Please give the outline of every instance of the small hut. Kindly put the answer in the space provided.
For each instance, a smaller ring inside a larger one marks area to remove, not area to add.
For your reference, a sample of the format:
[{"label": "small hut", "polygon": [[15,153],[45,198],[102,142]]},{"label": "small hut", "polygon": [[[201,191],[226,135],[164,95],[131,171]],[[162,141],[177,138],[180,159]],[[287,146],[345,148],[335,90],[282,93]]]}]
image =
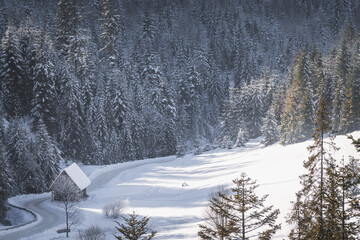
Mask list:
[{"label": "small hut", "polygon": [[75,195],[79,196],[83,198],[87,196],[86,192],[86,188],[90,185],[91,181],[75,162],[73,164],[66,168],[61,171],[60,173],[51,185],[50,188],[52,192],[52,200],[62,200],[64,195],[68,194],[69,191]]}]

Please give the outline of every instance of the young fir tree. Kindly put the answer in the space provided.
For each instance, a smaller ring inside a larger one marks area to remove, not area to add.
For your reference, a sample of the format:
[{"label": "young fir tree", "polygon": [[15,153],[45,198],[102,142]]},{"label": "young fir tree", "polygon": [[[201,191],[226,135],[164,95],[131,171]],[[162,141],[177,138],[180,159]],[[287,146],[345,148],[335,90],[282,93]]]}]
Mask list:
[{"label": "young fir tree", "polygon": [[239,120],[239,127],[235,143],[235,147],[244,147],[246,142],[249,141],[250,137],[249,133],[248,128],[243,117],[242,116]]},{"label": "young fir tree", "polygon": [[278,141],[279,139],[278,126],[276,122],[276,120],[274,110],[273,108],[270,108],[267,113],[263,121],[262,132],[263,137],[264,135],[264,140],[261,142],[266,146],[270,145]]},{"label": "young fir tree", "polygon": [[273,210],[273,206],[265,206],[264,204],[268,195],[258,197],[255,192],[259,185],[244,173],[242,173],[240,178],[233,180],[235,187],[231,188],[232,194],[231,196],[221,195],[227,201],[230,206],[230,221],[232,232],[232,236],[243,239],[248,239],[254,237],[262,240],[269,239],[280,229],[280,224],[276,224],[276,220],[280,212],[278,209]]},{"label": "young fir tree", "polygon": [[297,198],[295,202],[292,202],[292,205],[291,212],[288,216],[288,220],[287,221],[290,225],[294,225],[289,234],[289,239],[292,240],[305,240],[309,239],[308,234],[308,224],[311,220],[311,219],[308,208],[307,207],[302,199],[302,195],[298,192],[296,195]]},{"label": "young fir tree", "polygon": [[205,211],[205,218],[206,224],[200,224],[199,226],[200,230],[198,231],[198,235],[201,239],[208,240],[216,240],[218,239],[223,240],[228,239],[233,231],[234,223],[233,221],[230,221],[230,206],[227,200],[223,197],[228,195],[227,191],[223,189],[219,189],[218,191],[210,195],[209,204],[208,208]]},{"label": "young fir tree", "polygon": [[360,216],[360,210],[358,196],[358,186],[360,183],[360,179],[359,170],[360,164],[359,159],[355,159],[354,157],[349,157],[349,160],[346,164],[343,159],[341,163],[341,166],[337,168],[338,191],[340,192],[339,202],[340,206],[337,217],[340,219],[340,233],[341,239],[359,239],[360,226],[358,223]]},{"label": "young fir tree", "polygon": [[309,147],[311,155],[308,160],[304,162],[304,166],[309,172],[301,176],[301,181],[303,188],[297,195],[297,200],[293,206],[301,206],[303,212],[306,211],[306,215],[298,215],[298,207],[293,207],[292,211],[289,216],[289,222],[295,225],[290,234],[291,239],[341,239],[342,233],[345,230],[341,228],[341,218],[339,214],[341,207],[341,198],[338,172],[336,166],[336,162],[330,153],[337,150],[332,137],[327,141],[324,140],[326,134],[331,134],[331,123],[324,98],[322,96],[319,108],[316,113],[317,118],[316,123],[317,128],[313,136],[314,140],[314,144]]},{"label": "young fir tree", "polygon": [[152,230],[148,225],[148,223],[150,219],[149,217],[144,217],[140,220],[138,219],[138,215],[134,212],[131,214],[129,214],[129,217],[123,217],[125,223],[120,223],[117,221],[114,222],[119,226],[115,227],[121,235],[114,235],[116,239],[121,240],[150,240],[154,238],[157,232],[157,231]]},{"label": "young fir tree", "polygon": [[325,100],[321,98],[320,106],[316,114],[317,116],[316,122],[317,128],[313,136],[315,143],[309,147],[309,151],[313,154],[309,157],[308,161],[304,162],[304,166],[309,170],[309,173],[302,176],[302,183],[304,187],[303,191],[305,196],[309,196],[308,202],[306,203],[314,220],[310,222],[309,227],[310,237],[313,238],[325,239],[325,232],[326,232],[324,220],[325,204],[325,175],[326,165],[324,139],[325,135],[331,131],[331,121],[326,110]]}]

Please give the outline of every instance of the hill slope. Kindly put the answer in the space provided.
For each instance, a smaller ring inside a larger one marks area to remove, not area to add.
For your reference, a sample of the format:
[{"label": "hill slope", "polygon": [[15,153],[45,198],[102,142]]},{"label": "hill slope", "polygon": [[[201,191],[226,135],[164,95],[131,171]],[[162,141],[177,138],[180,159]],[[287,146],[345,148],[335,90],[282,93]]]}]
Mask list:
[{"label": "hill slope", "polygon": [[[303,161],[308,157],[307,147],[311,144],[311,141],[285,146],[277,144],[264,148],[258,139],[247,144],[246,148],[240,148],[229,150],[215,150],[196,156],[187,154],[184,158],[167,157],[120,164],[99,168],[93,172],[94,167],[84,167],[86,172],[93,171],[90,176],[91,180],[105,172],[111,172],[112,178],[101,186],[96,185],[89,189],[89,198],[80,205],[83,217],[82,223],[75,228],[82,229],[92,225],[97,225],[107,230],[107,239],[113,239],[111,233],[115,233],[114,224],[111,219],[106,219],[101,213],[102,207],[107,203],[122,199],[127,203],[126,212],[134,210],[139,214],[151,216],[151,225],[159,231],[156,239],[196,239],[198,228],[204,208],[207,204],[208,194],[216,189],[220,185],[230,185],[232,180],[239,176],[241,172],[246,172],[251,178],[256,179],[260,185],[259,194],[269,194],[268,202],[281,210],[281,214],[279,220],[282,224],[282,229],[276,234],[276,239],[286,239],[289,227],[285,222],[285,217],[290,207],[290,201],[294,200],[295,193],[300,187],[298,176],[304,172],[302,165]],[[341,149],[335,156],[339,159],[350,155],[355,157],[359,155],[351,144],[351,141],[344,136],[338,136],[335,141]],[[49,239],[49,237],[58,237],[53,229],[36,236],[36,239]],[[354,137],[360,137],[360,132],[353,132]],[[76,234],[73,230],[70,236],[75,239]],[[49,200],[45,205],[53,204]],[[118,172],[113,170],[118,168]]]}]

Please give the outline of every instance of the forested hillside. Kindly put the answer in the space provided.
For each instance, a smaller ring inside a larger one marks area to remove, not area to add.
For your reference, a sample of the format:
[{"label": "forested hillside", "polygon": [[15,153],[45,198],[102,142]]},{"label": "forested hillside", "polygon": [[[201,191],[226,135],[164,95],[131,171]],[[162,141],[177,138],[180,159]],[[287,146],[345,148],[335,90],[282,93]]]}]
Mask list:
[{"label": "forested hillside", "polygon": [[87,164],[105,164],[191,152],[199,153],[210,148],[243,146],[247,140],[263,135],[266,146],[279,140],[286,144],[308,139],[315,130],[315,113],[323,96],[332,115],[333,127],[341,133],[359,129],[360,107],[360,40],[358,26],[360,19],[360,1],[320,0],[259,0],[255,1],[157,0],[35,0],[25,1],[0,0],[0,36],[2,40],[0,62],[1,100],[0,195],[5,196],[18,193],[45,192],[58,171],[60,158],[69,159]]}]

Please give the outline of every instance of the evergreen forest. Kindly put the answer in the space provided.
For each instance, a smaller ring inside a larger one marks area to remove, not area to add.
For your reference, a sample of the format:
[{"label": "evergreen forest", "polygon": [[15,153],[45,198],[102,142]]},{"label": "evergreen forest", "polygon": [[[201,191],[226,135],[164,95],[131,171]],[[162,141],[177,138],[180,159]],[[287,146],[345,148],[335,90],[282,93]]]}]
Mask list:
[{"label": "evergreen forest", "polygon": [[310,139],[316,129],[316,113],[322,101],[326,104],[333,130],[339,135],[360,129],[360,0],[225,0],[0,0],[0,219],[5,215],[4,203],[9,196],[24,193],[38,193],[46,191],[58,173],[61,159],[95,165],[108,164],[173,155],[182,156],[187,153],[198,154],[211,149],[242,147],[248,140],[263,136],[263,145],[269,145],[279,141],[286,145]]}]

